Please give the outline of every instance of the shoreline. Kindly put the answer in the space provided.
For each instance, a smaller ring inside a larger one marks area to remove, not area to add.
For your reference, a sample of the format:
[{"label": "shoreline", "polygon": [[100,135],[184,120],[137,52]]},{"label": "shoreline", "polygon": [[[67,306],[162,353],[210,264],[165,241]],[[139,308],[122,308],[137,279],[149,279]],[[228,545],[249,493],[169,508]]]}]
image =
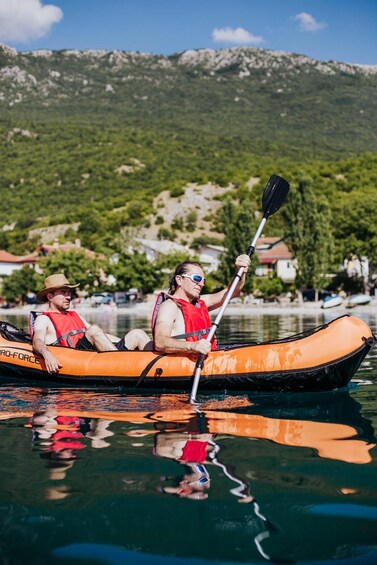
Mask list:
[{"label": "shoreline", "polygon": [[[373,298],[369,304],[362,305],[358,305],[352,308],[347,308],[344,304],[336,307],[324,309],[322,307],[322,301],[316,302],[311,302],[283,304],[279,303],[247,304],[229,304],[224,312],[223,316],[248,316],[258,314],[264,314],[268,315],[277,314],[311,314],[316,315],[320,314],[333,313],[338,316],[351,313],[359,314],[363,312],[377,315],[377,298]],[[94,307],[83,305],[72,309],[84,315],[106,315],[140,317],[150,317],[154,306],[154,302],[148,301],[125,307],[104,306]],[[29,305],[8,309],[0,308],[0,320],[2,316],[10,317],[13,316],[28,316],[31,311],[43,311],[43,305]],[[216,315],[219,310],[216,310],[211,313]]]}]

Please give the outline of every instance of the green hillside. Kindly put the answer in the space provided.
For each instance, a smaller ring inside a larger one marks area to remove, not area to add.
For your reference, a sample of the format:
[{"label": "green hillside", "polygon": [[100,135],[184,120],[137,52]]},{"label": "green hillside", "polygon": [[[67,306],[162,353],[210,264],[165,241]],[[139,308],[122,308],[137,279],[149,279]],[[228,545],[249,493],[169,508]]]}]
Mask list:
[{"label": "green hillside", "polygon": [[300,55],[276,53],[259,49],[238,48],[218,51],[194,51],[167,57],[124,52],[90,51],[70,51],[21,53],[3,52],[0,58],[3,115],[39,120],[69,118],[82,122],[157,130],[180,131],[184,138],[193,134],[198,141],[203,134],[219,137],[239,137],[247,148],[258,153],[277,150],[293,157],[298,149],[310,157],[331,157],[377,149],[377,135],[372,121],[377,112],[377,101],[374,94],[377,84],[377,70],[354,65],[319,62]]},{"label": "green hillside", "polygon": [[[259,206],[262,188],[271,173],[281,174],[293,183],[304,173],[314,178],[316,192],[327,196],[335,216],[336,235],[342,239],[341,222],[354,209],[355,199],[360,200],[360,212],[373,223],[374,203],[371,198],[376,186],[377,118],[377,69],[332,62],[324,63],[299,55],[242,48],[217,51],[192,51],[168,57],[124,52],[94,51],[68,51],[20,53],[5,47],[0,50],[0,142],[1,158],[0,183],[3,205],[0,209],[0,247],[20,254],[34,247],[38,240],[29,238],[30,230],[63,223],[81,222],[81,238],[91,232],[90,242],[96,249],[111,250],[122,226],[146,226],[158,213],[152,201],[161,191],[167,190],[177,197],[188,183],[233,185],[233,198],[249,197]],[[248,190],[247,183],[250,178],[261,178],[261,183]],[[279,217],[268,230],[282,230],[282,221]]]}]

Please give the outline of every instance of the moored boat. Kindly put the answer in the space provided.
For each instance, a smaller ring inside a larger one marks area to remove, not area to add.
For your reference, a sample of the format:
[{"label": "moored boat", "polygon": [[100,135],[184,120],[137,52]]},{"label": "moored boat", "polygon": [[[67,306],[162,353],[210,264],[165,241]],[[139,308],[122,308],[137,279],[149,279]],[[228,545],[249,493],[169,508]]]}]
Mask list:
[{"label": "moored boat", "polygon": [[332,294],[323,299],[322,309],[326,309],[339,306],[343,304],[343,298],[336,294]]},{"label": "moored boat", "polygon": [[346,307],[348,308],[352,308],[359,305],[365,305],[370,303],[372,298],[369,294],[368,294],[358,293],[360,294],[351,295],[347,300]]},{"label": "moored boat", "polygon": [[[269,391],[312,391],[331,390],[345,387],[353,377],[365,357],[376,340],[368,325],[358,318],[346,315],[306,333],[278,340],[256,344],[226,345],[215,351],[210,352],[205,361],[200,381],[200,390]],[[124,386],[138,389],[156,389],[164,391],[190,391],[197,358],[195,354],[163,354],[151,351],[111,351],[102,353],[83,351],[57,346],[49,346],[61,364],[60,372],[52,375],[46,371],[43,359],[34,353],[27,334],[8,323],[0,322],[0,379],[12,385],[40,382],[47,384],[96,385],[104,387]]]}]

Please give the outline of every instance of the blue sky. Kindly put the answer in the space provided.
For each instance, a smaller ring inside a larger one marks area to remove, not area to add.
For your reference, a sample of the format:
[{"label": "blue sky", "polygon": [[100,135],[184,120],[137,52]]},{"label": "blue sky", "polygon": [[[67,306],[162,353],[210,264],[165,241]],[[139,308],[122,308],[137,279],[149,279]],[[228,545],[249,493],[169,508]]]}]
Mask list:
[{"label": "blue sky", "polygon": [[0,41],[19,50],[52,49],[114,49],[162,54],[166,55],[191,49],[207,48],[218,49],[243,45],[299,53],[321,60],[334,60],[353,63],[377,65],[377,0],[0,0]]}]

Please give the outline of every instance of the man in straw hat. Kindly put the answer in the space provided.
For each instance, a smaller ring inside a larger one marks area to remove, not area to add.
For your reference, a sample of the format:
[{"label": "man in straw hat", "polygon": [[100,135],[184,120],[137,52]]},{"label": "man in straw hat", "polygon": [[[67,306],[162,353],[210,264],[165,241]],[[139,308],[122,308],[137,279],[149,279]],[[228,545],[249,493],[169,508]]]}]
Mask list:
[{"label": "man in straw hat", "polygon": [[45,278],[45,287],[37,293],[37,299],[41,302],[48,301],[48,309],[38,314],[31,329],[34,350],[44,358],[48,373],[58,372],[61,366],[57,358],[47,346],[52,345],[59,345],[82,350],[101,351],[143,349],[150,339],[143,330],[135,329],[127,333],[122,339],[118,337],[107,334],[97,325],[91,325],[74,311],[69,310],[70,306],[72,289],[77,288],[79,284],[70,284],[65,275],[60,273],[51,275]]}]

